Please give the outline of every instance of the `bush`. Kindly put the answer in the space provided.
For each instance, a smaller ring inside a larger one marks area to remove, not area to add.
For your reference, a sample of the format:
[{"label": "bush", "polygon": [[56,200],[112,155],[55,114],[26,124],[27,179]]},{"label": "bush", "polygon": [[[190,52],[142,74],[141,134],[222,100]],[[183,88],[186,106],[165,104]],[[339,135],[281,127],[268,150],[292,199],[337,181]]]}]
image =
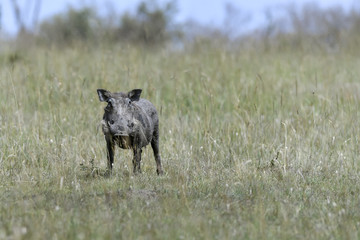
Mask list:
[{"label": "bush", "polygon": [[98,22],[98,19],[94,11],[89,8],[85,8],[78,10],[72,9],[74,8],[69,8],[66,14],[61,15],[57,15],[51,19],[43,22],[40,26],[39,35],[41,42],[60,45],[66,45],[74,42],[75,41],[90,41],[94,39],[95,35],[95,28],[94,23]]},{"label": "bush", "polygon": [[153,2],[142,2],[138,7],[135,16],[127,13],[122,16],[120,26],[116,32],[115,39],[139,44],[152,45],[160,45],[165,43],[173,37],[178,36],[180,32],[175,30],[171,30],[172,19],[174,15],[175,9],[175,5],[172,3],[168,3],[162,7]]},{"label": "bush", "polygon": [[40,26],[39,31],[39,38],[42,43],[60,45],[68,45],[77,42],[95,42],[99,41],[107,43],[112,43],[123,42],[153,46],[156,45],[163,45],[171,39],[181,36],[181,32],[172,24],[172,20],[175,13],[175,7],[174,3],[168,3],[163,6],[158,5],[153,1],[140,3],[135,14],[126,13],[121,16],[118,24],[109,24],[108,19],[99,17],[95,10],[89,8],[85,8],[78,10],[71,8],[64,14],[56,16],[43,22]]}]

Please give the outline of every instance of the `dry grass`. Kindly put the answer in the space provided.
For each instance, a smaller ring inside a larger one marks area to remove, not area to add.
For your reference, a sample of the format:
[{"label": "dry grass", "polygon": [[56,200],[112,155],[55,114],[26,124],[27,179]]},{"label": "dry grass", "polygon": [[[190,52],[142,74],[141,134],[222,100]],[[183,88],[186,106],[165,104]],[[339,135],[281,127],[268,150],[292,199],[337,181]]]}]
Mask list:
[{"label": "dry grass", "polygon": [[[34,49],[17,55],[16,59],[9,62],[10,53],[2,53],[0,73],[0,239],[260,239],[355,239],[360,237],[359,185],[359,102],[360,84],[357,79],[360,74],[358,58],[346,54],[330,55],[308,55],[299,53],[258,55],[253,52],[230,52],[221,49],[196,52],[164,52],[151,53],[129,48],[100,49],[73,48],[60,51],[56,50]],[[160,113],[160,146],[165,175],[160,177],[155,174],[155,162],[150,147],[145,150],[142,163],[143,175],[132,176],[131,151],[117,150],[114,171],[112,177],[105,177],[106,157],[105,143],[99,125],[104,107],[97,99],[96,88],[104,88],[115,91],[143,88],[143,97],[153,101]]]}]

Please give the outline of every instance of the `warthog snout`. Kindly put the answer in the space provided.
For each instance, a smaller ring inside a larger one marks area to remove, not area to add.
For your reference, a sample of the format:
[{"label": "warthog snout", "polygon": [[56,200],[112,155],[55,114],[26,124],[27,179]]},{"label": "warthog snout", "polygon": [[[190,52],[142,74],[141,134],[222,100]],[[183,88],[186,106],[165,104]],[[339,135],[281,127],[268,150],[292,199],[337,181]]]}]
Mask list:
[{"label": "warthog snout", "polygon": [[121,148],[126,149],[132,149],[134,154],[133,162],[134,168],[134,173],[141,172],[140,164],[142,148],[151,143],[156,161],[157,169],[157,174],[162,174],[161,159],[159,153],[159,121],[157,112],[152,103],[145,99],[140,98],[142,90],[140,89],[135,89],[127,93],[119,92],[115,94],[103,89],[97,89],[100,102],[107,102],[107,106],[105,108],[102,122],[102,127],[107,146],[108,169],[112,169],[114,155],[115,145],[117,145]]}]

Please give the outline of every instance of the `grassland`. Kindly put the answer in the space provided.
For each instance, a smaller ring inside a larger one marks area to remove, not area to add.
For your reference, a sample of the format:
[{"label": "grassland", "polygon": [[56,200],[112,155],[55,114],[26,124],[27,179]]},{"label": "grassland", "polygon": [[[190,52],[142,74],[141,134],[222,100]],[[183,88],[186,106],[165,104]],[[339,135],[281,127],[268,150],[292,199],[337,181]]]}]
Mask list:
[{"label": "grassland", "polygon": [[[254,51],[230,51],[221,48],[174,52],[170,51],[147,52],[140,49],[114,47],[109,50],[80,47],[59,50],[33,49],[19,53],[3,52],[0,59],[0,239],[360,239],[360,156],[359,139],[360,61],[358,57],[343,53],[319,54],[293,52],[275,53],[261,53]],[[155,163],[150,146],[144,151],[142,163],[143,174],[136,176],[132,175],[131,152],[117,149],[113,176],[103,177],[106,166],[106,152],[104,139],[99,125],[104,105],[97,100],[96,88],[118,91],[142,88],[144,97],[152,101],[160,112],[160,146],[165,175],[158,177],[155,173]]]}]

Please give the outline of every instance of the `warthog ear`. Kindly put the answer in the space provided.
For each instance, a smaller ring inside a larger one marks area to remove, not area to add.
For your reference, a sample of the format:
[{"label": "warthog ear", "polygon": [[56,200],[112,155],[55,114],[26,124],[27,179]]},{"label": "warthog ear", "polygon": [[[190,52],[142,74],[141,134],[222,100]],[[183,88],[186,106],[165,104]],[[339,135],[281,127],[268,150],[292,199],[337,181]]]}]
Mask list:
[{"label": "warthog ear", "polygon": [[138,101],[140,98],[140,94],[141,96],[142,89],[133,89],[132,91],[128,92],[128,98],[132,101]]},{"label": "warthog ear", "polygon": [[108,91],[104,89],[97,89],[97,94],[98,92],[99,99],[101,102],[106,101],[108,101],[109,98],[111,98],[111,92]]}]

